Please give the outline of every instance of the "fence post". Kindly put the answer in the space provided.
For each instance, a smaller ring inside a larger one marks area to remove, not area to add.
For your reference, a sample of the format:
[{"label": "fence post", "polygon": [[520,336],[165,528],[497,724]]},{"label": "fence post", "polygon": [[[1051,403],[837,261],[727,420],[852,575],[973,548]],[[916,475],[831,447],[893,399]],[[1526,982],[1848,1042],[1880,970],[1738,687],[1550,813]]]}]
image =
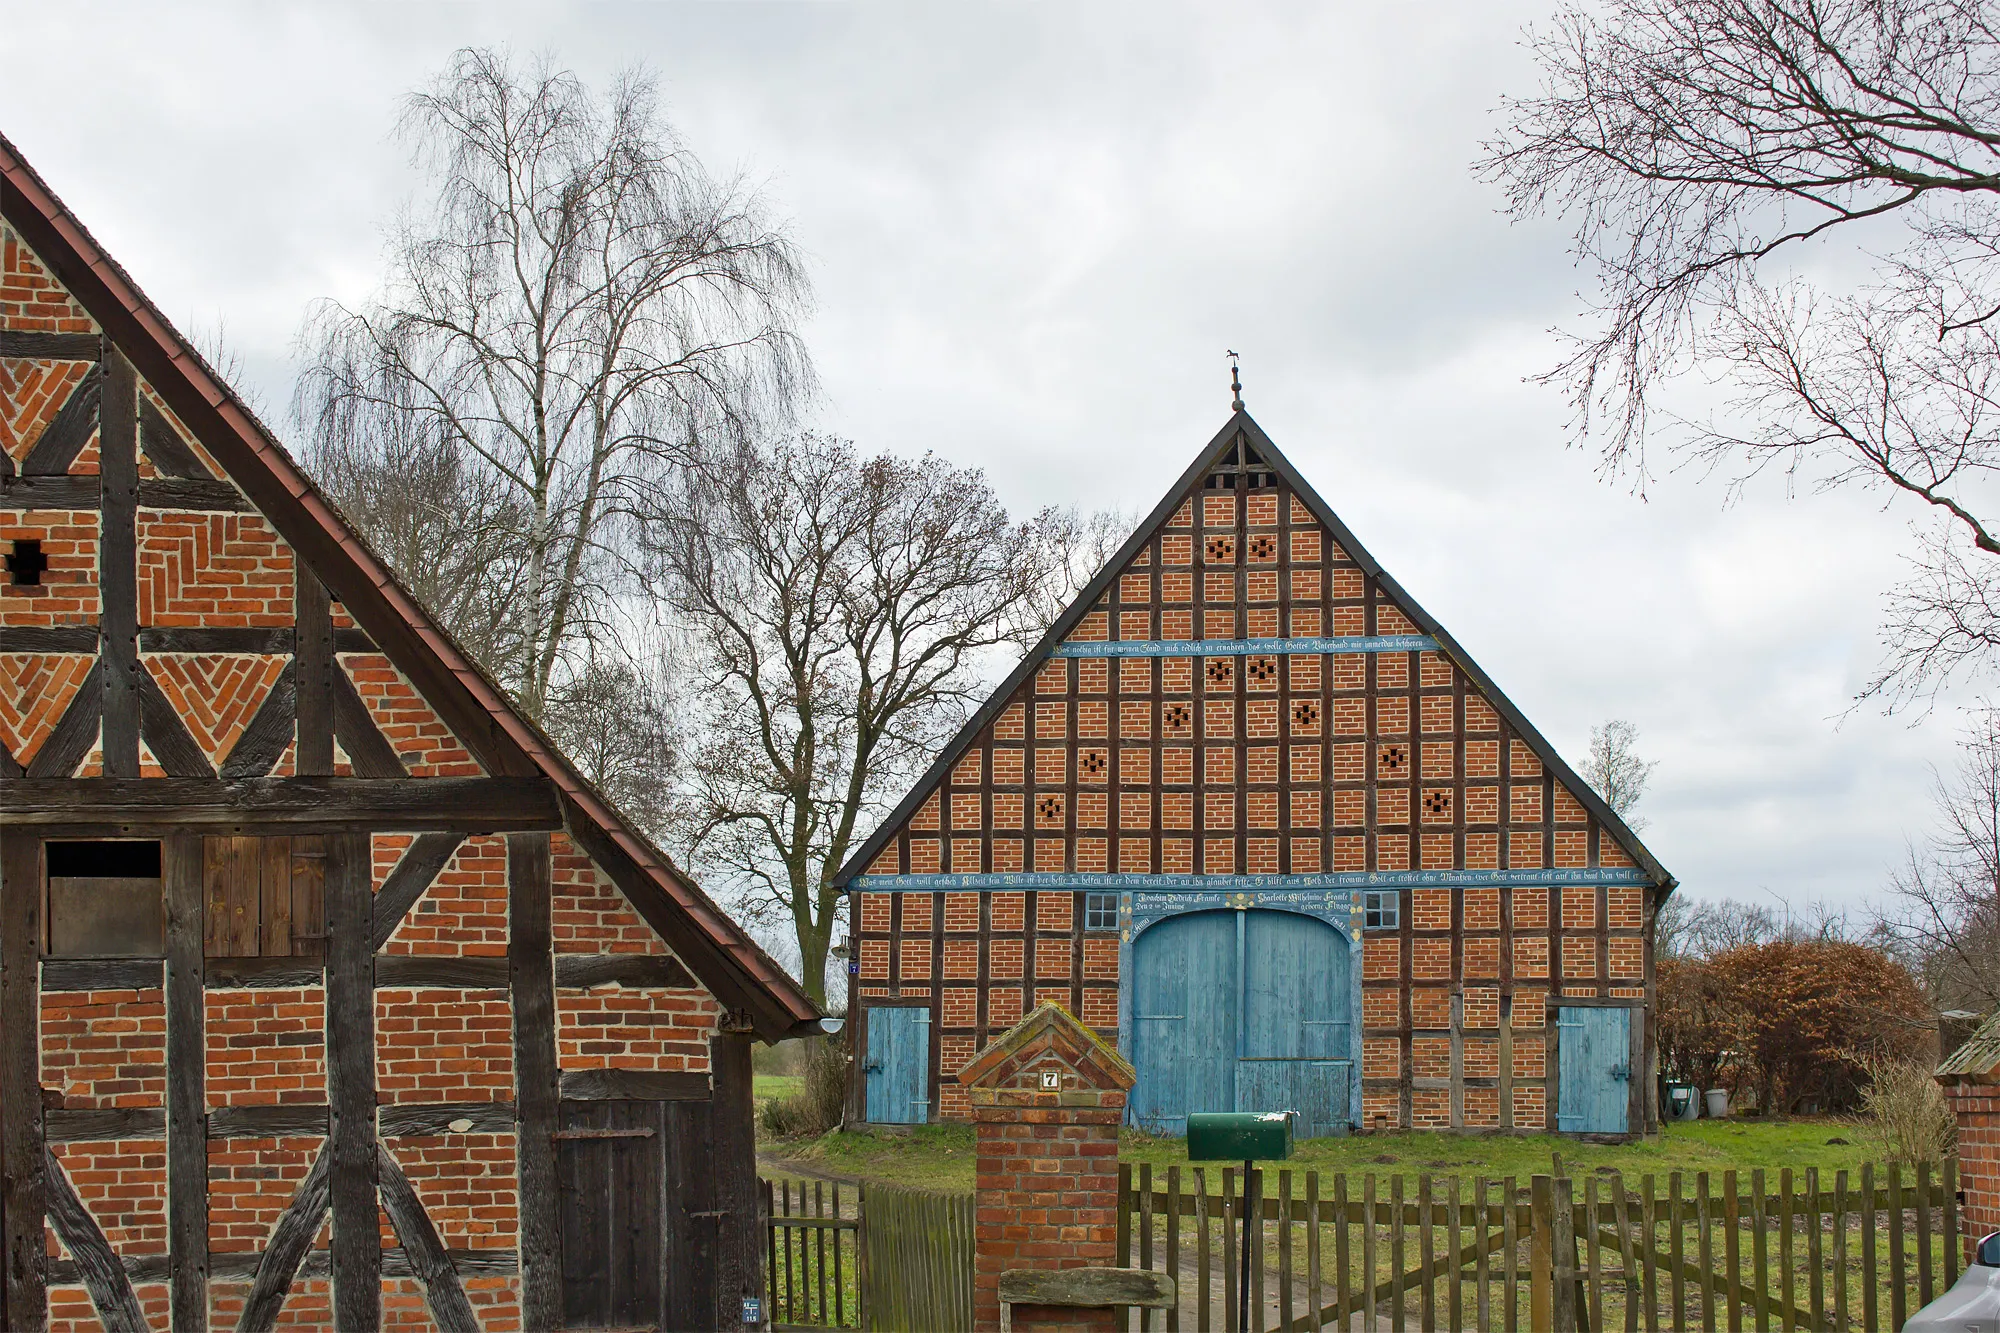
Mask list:
[{"label": "fence post", "polygon": [[1553,1328],[1553,1177],[1537,1174],[1531,1180],[1530,1282],[1530,1326],[1535,1329]]},{"label": "fence post", "polygon": [[[975,1120],[977,1193],[974,1232],[974,1328],[994,1331],[1004,1326],[999,1281],[1007,1270],[1109,1267],[1119,1263],[1119,1216],[1124,1204],[1118,1160],[1118,1132],[1135,1072],[1118,1052],[1059,1006],[1048,1003],[985,1048],[959,1072]],[[1126,1327],[1123,1307],[1071,1309],[1019,1305],[1011,1309],[1010,1326],[1024,1331],[1058,1321],[1064,1328],[1115,1331]]]}]

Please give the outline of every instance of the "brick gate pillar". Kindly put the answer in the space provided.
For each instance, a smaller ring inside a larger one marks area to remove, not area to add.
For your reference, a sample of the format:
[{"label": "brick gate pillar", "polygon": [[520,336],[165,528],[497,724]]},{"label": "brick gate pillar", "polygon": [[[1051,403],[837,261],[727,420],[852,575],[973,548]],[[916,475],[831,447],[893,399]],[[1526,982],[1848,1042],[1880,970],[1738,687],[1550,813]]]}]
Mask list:
[{"label": "brick gate pillar", "polygon": [[[1114,1265],[1118,1198],[1118,1132],[1135,1072],[1116,1050],[1058,1005],[1044,1004],[991,1044],[960,1071],[976,1126],[975,1327],[982,1331],[1000,1328],[999,1278],[1008,1269],[1055,1269]],[[1019,1306],[1011,1312],[1016,1330],[1074,1329],[1110,1332],[1124,1327],[1124,1310]]]},{"label": "brick gate pillar", "polygon": [[2000,1230],[2000,1012],[1996,1012],[1940,1066],[1936,1074],[1957,1121],[1960,1188],[1964,1197],[1959,1226],[1969,1260],[1971,1249],[1984,1235]]}]

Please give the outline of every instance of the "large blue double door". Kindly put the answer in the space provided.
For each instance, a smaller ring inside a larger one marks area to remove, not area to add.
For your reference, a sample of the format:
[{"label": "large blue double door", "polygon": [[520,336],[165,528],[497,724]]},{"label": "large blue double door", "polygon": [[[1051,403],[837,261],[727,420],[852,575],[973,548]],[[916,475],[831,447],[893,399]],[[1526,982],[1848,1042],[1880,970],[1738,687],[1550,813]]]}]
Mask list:
[{"label": "large blue double door", "polygon": [[1184,1134],[1187,1114],[1212,1111],[1296,1111],[1298,1136],[1317,1137],[1343,1132],[1349,1123],[1349,1080],[1352,1073],[1351,958],[1348,942],[1335,928],[1315,918],[1280,910],[1192,912],[1161,921],[1140,934],[1134,945],[1131,1048],[1139,1078],[1131,1096],[1134,1122],[1158,1132]]}]

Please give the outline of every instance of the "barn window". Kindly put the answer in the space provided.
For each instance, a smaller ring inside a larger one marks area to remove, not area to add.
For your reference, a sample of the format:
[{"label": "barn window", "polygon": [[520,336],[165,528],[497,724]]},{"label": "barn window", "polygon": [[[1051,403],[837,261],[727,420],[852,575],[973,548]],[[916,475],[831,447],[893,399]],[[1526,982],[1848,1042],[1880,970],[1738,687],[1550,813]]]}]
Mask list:
[{"label": "barn window", "polygon": [[1118,928],[1118,894],[1111,892],[1091,892],[1085,894],[1084,928],[1089,931],[1112,931]]},{"label": "barn window", "polygon": [[161,847],[157,841],[49,842],[46,847],[48,882],[46,955],[60,958],[159,957],[165,953],[165,923]]},{"label": "barn window", "polygon": [[1365,928],[1370,930],[1385,929],[1395,929],[1399,924],[1399,891],[1368,891],[1365,895]]}]

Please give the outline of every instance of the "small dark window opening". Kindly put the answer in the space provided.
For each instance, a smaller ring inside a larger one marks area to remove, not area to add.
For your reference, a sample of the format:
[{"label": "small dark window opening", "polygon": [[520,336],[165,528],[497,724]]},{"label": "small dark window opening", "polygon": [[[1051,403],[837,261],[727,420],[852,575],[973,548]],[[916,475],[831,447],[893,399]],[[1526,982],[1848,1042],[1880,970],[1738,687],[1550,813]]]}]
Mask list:
[{"label": "small dark window opening", "polygon": [[1365,911],[1364,928],[1371,930],[1396,929],[1399,925],[1400,892],[1396,891],[1367,891],[1365,895],[1364,907]]},{"label": "small dark window opening", "polygon": [[1205,485],[1206,489],[1223,490],[1230,490],[1235,488],[1236,483],[1234,475],[1223,473],[1215,473],[1207,477]]},{"label": "small dark window opening", "polygon": [[1118,927],[1118,910],[1119,894],[1112,892],[1091,892],[1085,894],[1084,927],[1086,931],[1115,931]]},{"label": "small dark window opening", "polygon": [[1256,451],[1246,441],[1242,445],[1242,461],[1245,466],[1260,465],[1263,461]]},{"label": "small dark window opening", "polygon": [[58,958],[157,957],[164,955],[164,899],[161,872],[161,845],[157,842],[107,841],[99,842],[50,842],[45,849],[48,878],[45,953]]},{"label": "small dark window opening", "polygon": [[6,558],[6,564],[11,576],[11,583],[15,586],[41,586],[41,575],[48,567],[48,558],[42,554],[40,539],[17,539],[12,542],[12,551]]}]

